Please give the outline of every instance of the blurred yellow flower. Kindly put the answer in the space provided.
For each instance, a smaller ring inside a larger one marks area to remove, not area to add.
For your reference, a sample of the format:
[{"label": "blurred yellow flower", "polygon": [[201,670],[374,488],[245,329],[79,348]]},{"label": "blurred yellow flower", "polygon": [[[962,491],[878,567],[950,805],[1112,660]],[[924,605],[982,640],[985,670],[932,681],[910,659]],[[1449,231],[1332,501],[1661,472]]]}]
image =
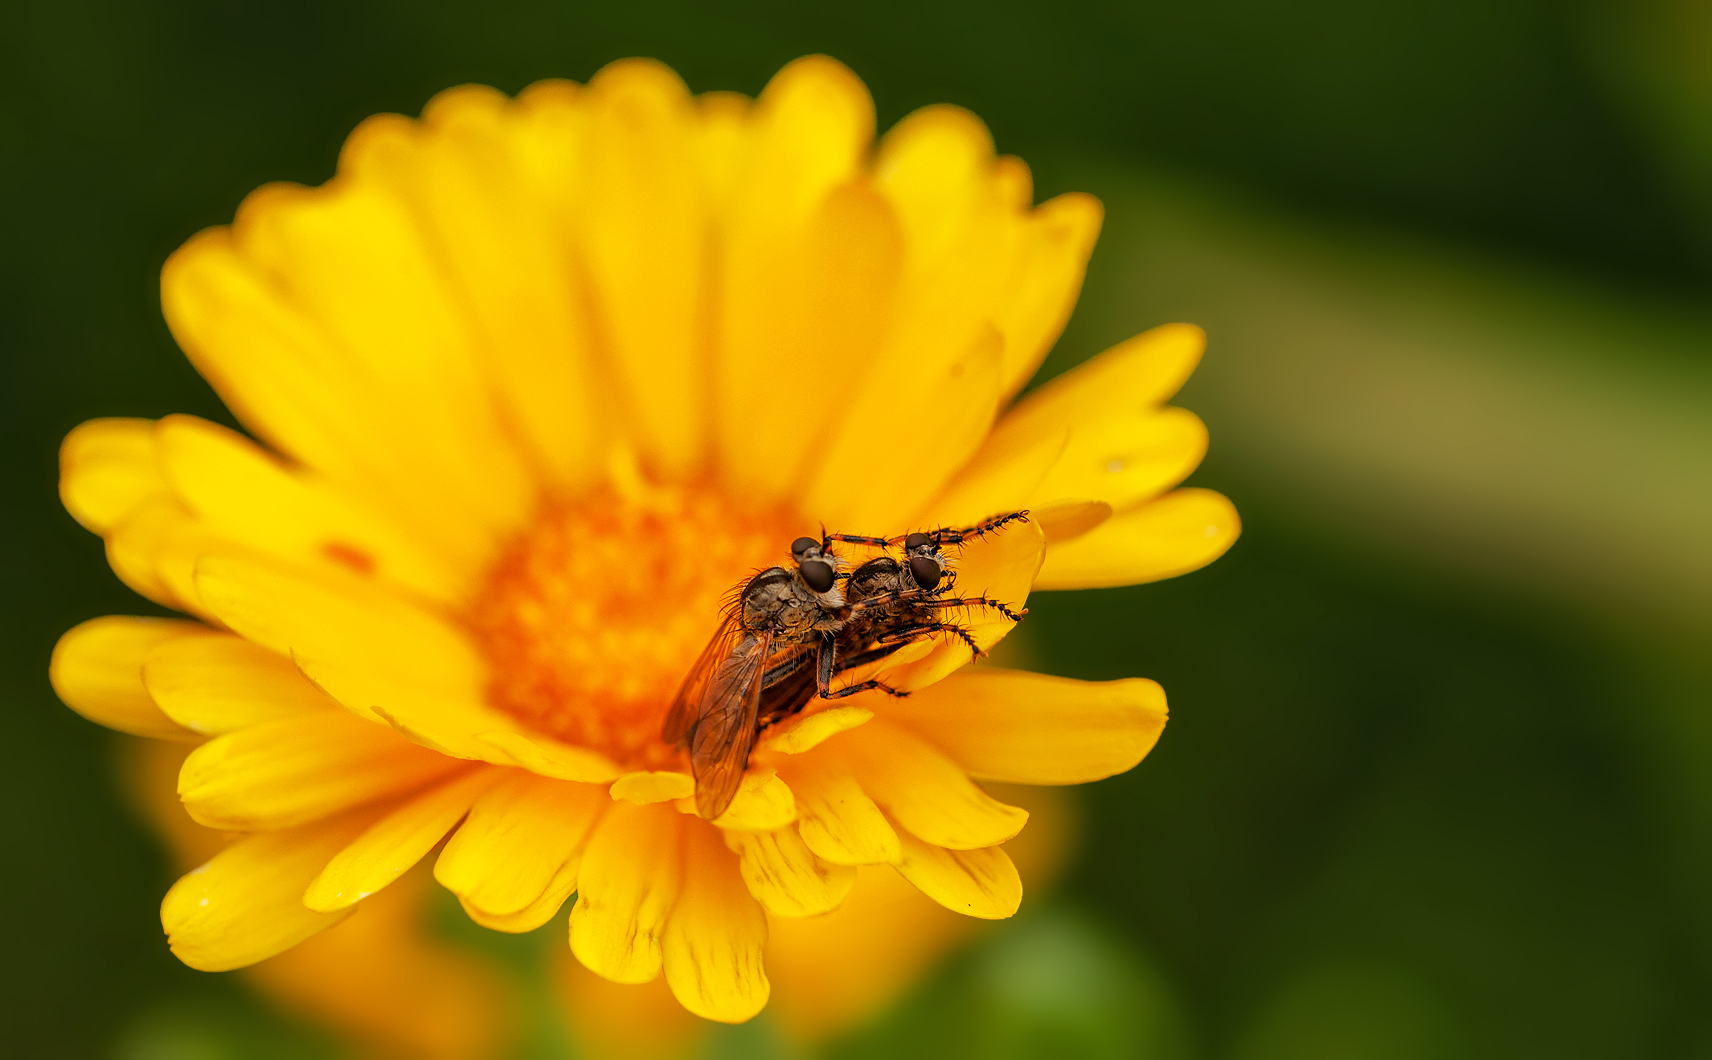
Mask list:
[{"label": "blurred yellow flower", "polygon": [[[659,63],[617,62],[584,86],[542,82],[511,101],[485,88],[456,88],[432,100],[420,122],[380,115],[357,128],[324,187],[266,186],[244,201],[232,226],[199,233],[166,263],[162,303],[177,341],[259,443],[194,417],[91,421],[71,433],[62,451],[62,496],[131,588],[199,620],[96,618],[62,637],[51,670],[60,697],[94,721],[140,735],[199,743],[179,770],[178,795],[196,822],[239,836],[170,889],[161,912],[173,951],[194,968],[233,969],[273,958],[366,905],[439,846],[432,873],[479,923],[507,932],[538,928],[574,893],[569,948],[588,969],[621,984],[663,978],[684,1008],[710,1020],[745,1021],[767,1003],[767,919],[812,917],[838,908],[864,866],[888,866],[943,907],[981,918],[1009,917],[1022,891],[1005,845],[1028,818],[974,783],[1078,784],[1130,768],[1152,747],[1166,719],[1163,692],[1146,679],[1090,683],[991,669],[955,673],[970,657],[957,638],[922,640],[885,661],[880,672],[910,699],[867,694],[811,708],[765,734],[730,808],[712,822],[697,817],[682,753],[659,736],[671,696],[718,620],[720,594],[816,526],[886,536],[1028,508],[1033,518],[965,546],[957,560],[962,584],[1019,607],[1032,589],[1131,584],[1199,568],[1235,540],[1236,514],[1217,493],[1173,487],[1200,462],[1207,434],[1193,414],[1163,406],[1200,357],[1201,332],[1175,324],[1130,340],[1013,404],[1068,318],[1100,220],[1097,202],[1071,194],[1034,207],[1027,167],[994,153],[986,129],[966,111],[936,106],[907,117],[870,152],[874,114],[864,86],[839,63],[813,56],[785,67],[755,103],[726,93],[694,97]],[[984,649],[1010,625],[977,611],[965,623]]]}]

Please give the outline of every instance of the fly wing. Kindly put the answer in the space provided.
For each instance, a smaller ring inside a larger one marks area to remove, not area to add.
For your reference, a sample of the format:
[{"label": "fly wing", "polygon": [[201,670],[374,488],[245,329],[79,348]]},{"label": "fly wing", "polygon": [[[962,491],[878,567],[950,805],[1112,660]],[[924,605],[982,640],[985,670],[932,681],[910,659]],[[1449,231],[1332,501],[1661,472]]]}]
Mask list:
[{"label": "fly wing", "polygon": [[687,675],[671,705],[662,729],[662,738],[669,745],[682,745],[688,740],[702,714],[710,682],[719,664],[730,659],[740,639],[741,626],[736,613],[727,613],[721,625]]},{"label": "fly wing", "polygon": [[704,819],[713,820],[724,812],[733,799],[746,769],[748,756],[756,737],[756,721],[763,674],[771,654],[773,634],[769,631],[746,638],[712,672],[699,718],[690,737],[690,760],[696,783],[697,812]]}]

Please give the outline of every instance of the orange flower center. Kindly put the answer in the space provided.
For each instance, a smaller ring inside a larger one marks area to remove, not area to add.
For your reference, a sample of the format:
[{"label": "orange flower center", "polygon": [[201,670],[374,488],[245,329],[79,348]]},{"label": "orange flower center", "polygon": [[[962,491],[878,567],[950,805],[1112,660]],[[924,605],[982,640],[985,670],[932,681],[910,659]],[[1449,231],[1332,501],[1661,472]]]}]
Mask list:
[{"label": "orange flower center", "polygon": [[489,701],[537,731],[602,752],[633,768],[662,768],[677,760],[677,752],[659,739],[664,716],[684,676],[716,630],[729,592],[755,570],[787,561],[789,543],[805,529],[801,520],[779,510],[758,512],[737,506],[716,490],[698,487],[647,488],[644,498],[622,498],[607,490],[573,504],[547,505],[495,563],[468,616],[492,665]]}]

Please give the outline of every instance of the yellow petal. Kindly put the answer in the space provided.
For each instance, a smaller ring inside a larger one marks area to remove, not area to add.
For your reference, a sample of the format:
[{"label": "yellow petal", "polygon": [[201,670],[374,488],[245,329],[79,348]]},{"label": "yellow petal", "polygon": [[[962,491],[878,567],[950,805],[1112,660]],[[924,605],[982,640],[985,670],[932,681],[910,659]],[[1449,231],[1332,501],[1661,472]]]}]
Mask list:
[{"label": "yellow petal", "polygon": [[198,733],[221,734],[265,722],[312,712],[339,709],[339,705],[307,679],[289,659],[237,636],[209,631],[209,635],[172,639],[153,648],[143,660],[141,674],[149,693],[162,711],[182,726]]},{"label": "yellow petal", "polygon": [[164,562],[167,552],[189,538],[201,543],[204,538],[188,510],[171,494],[162,494],[145,501],[106,533],[106,555],[110,566],[123,583],[144,597],[168,607],[187,612],[204,613],[193,586],[176,585]]},{"label": "yellow petal", "polygon": [[1005,206],[1017,210],[1027,210],[1032,206],[1034,189],[1031,172],[1026,162],[1016,156],[1002,155],[995,159],[993,178],[997,186],[997,197]]},{"label": "yellow petal", "polygon": [[196,740],[197,734],[181,726],[159,708],[143,682],[143,664],[150,651],[166,643],[207,637],[212,631],[198,623],[174,620],[112,616],[88,620],[64,634],[55,647],[49,666],[50,680],[57,695],[69,707],[95,723],[125,732],[159,739]]},{"label": "yellow petal", "polygon": [[912,256],[926,261],[946,256],[966,234],[963,230],[983,209],[996,162],[991,136],[979,118],[964,108],[949,105],[932,105],[913,111],[884,135],[875,163],[877,181],[888,198],[894,203],[911,241]]},{"label": "yellow petal", "polygon": [[752,101],[741,93],[714,91],[701,94],[692,100],[695,110],[695,122],[692,138],[696,164],[716,227],[723,231],[729,227],[741,193],[740,181],[745,172],[752,146]]},{"label": "yellow petal", "polygon": [[207,606],[234,630],[277,653],[291,657],[313,681],[351,711],[388,722],[417,741],[459,756],[513,763],[484,736],[520,728],[512,717],[485,705],[486,665],[465,633],[443,618],[357,578],[318,578],[250,558],[209,554],[197,563],[197,587]]},{"label": "yellow petal", "polygon": [[1085,421],[1074,428],[1061,458],[1036,488],[1034,496],[1044,501],[1071,498],[1090,498],[1104,501],[1120,512],[1151,499],[1182,481],[1200,462],[1207,449],[1207,429],[1194,414],[1179,408],[1167,408],[1154,412],[1129,412]]},{"label": "yellow petal", "polygon": [[756,747],[756,751],[789,754],[798,754],[806,752],[832,736],[865,723],[873,717],[873,711],[861,706],[837,706],[799,715],[768,730]]},{"label": "yellow petal", "polygon": [[[862,527],[854,533],[888,532],[913,517],[941,493],[955,471],[971,458],[990,430],[997,408],[1002,343],[997,331],[986,325],[969,344],[958,349],[956,355],[919,359],[908,374],[884,373],[887,380],[851,399],[849,419],[816,459],[802,504],[806,510],[820,513],[830,527]],[[871,481],[874,471],[874,438],[911,437],[912,457],[908,474],[894,474],[868,488],[854,489],[851,484]]]},{"label": "yellow petal", "polygon": [[[335,351],[325,335],[299,313],[281,303],[263,276],[240,256],[229,228],[211,228],[198,233],[166,260],[162,276],[162,308],[174,337],[191,362],[250,431],[278,450],[342,479],[357,480],[373,475],[369,464],[381,455],[363,452],[378,449],[385,429],[358,414],[351,399],[362,388],[356,373]],[[304,194],[303,189],[270,185],[249,196],[255,203]]]},{"label": "yellow petal", "polygon": [[80,425],[67,435],[60,449],[60,496],[68,511],[85,527],[96,533],[105,533],[150,499],[169,492],[159,466],[153,436],[153,420],[113,418],[92,420]]},{"label": "yellow petal", "polygon": [[855,865],[894,862],[900,855],[899,837],[878,807],[843,767],[840,760],[818,752],[799,761],[783,763],[781,770],[791,787],[800,814],[799,831],[806,845],[819,857],[834,864]]},{"label": "yellow petal", "polygon": [[688,774],[668,771],[642,771],[625,774],[612,783],[609,795],[616,800],[622,800],[644,805],[684,798],[694,794],[695,781]]},{"label": "yellow petal", "polygon": [[1014,864],[1000,847],[971,850],[947,850],[922,841],[906,833],[900,835],[903,848],[897,871],[930,898],[953,911],[984,919],[1002,919],[1014,915],[1021,902],[1022,885]]},{"label": "yellow petal", "polygon": [[905,699],[890,698],[875,704],[886,720],[908,726],[955,760],[959,767],[976,777],[1025,784],[1075,784],[1091,782],[1131,769],[1154,747],[1167,718],[1165,695],[1157,682],[1137,678],[1096,683],[1010,670],[976,668],[956,674]]},{"label": "yellow petal", "polygon": [[479,742],[498,751],[504,764],[515,764],[543,776],[583,783],[608,783],[620,775],[621,769],[605,756],[588,749],[559,742],[546,737],[513,729],[482,732],[477,738]]},{"label": "yellow petal", "polygon": [[[719,313],[719,354],[714,361],[715,432],[722,470],[734,486],[770,499],[780,496],[812,439],[754,429],[772,413],[780,380],[791,377],[802,357],[816,354],[791,342],[805,331],[799,322],[817,292],[837,293],[826,285],[841,274],[868,277],[853,290],[852,304],[887,287],[886,274],[895,269],[895,241],[867,198],[851,196],[821,215],[831,193],[856,177],[873,135],[873,106],[865,87],[845,66],[823,56],[808,56],[788,64],[769,83],[748,118],[748,132],[724,226]],[[704,124],[713,119],[727,130],[726,142],[734,141],[732,108],[704,108]],[[812,228],[825,272],[812,279],[805,274]],[[728,149],[723,156],[737,162],[737,152]],[[841,235],[852,241],[845,248],[838,245]]]},{"label": "yellow petal", "polygon": [[1240,532],[1240,522],[1232,504],[1221,495],[1205,489],[1179,489],[1138,509],[1112,518],[1087,534],[1049,548],[1035,587],[1042,589],[1078,589],[1137,584],[1171,577],[1198,569],[1219,557],[1233,544]]},{"label": "yellow petal", "polygon": [[302,901],[310,909],[328,913],[350,906],[394,882],[439,843],[465,815],[474,801],[506,775],[502,769],[477,766],[415,796],[384,815],[334,857],[307,888]]},{"label": "yellow petal", "polygon": [[1061,333],[1079,296],[1087,261],[1096,241],[1104,215],[1099,200],[1082,193],[1066,193],[1042,204],[1026,218],[1020,253],[1003,286],[994,320],[1005,339],[1003,395],[1010,396],[1030,379]]},{"label": "yellow petal", "polygon": [[[845,388],[840,421],[819,450],[802,505],[836,528],[860,526],[883,532],[920,513],[984,441],[998,407],[1004,369],[1004,339],[993,320],[1003,282],[1020,247],[1021,216],[1005,199],[989,136],[979,120],[960,108],[940,106],[916,111],[885,135],[875,165],[875,186],[897,213],[903,235],[904,265],[892,327],[866,374]],[[910,474],[890,477],[884,488],[851,489],[872,473],[873,438],[906,436],[914,438]]]},{"label": "yellow petal", "polygon": [[169,890],[162,903],[161,918],[173,953],[189,966],[205,971],[221,971],[247,966],[281,952],[345,918],[355,907],[331,913],[312,911],[301,902],[305,888],[335,854],[373,822],[373,812],[360,811],[286,831],[264,833],[244,838],[225,848],[208,863],[187,873]]},{"label": "yellow petal", "polygon": [[1043,509],[1031,511],[1030,516],[1041,526],[1048,548],[1056,543],[1080,536],[1106,521],[1113,515],[1112,505],[1102,501],[1068,501],[1050,505]]},{"label": "yellow petal", "polygon": [[1003,434],[1053,434],[1085,422],[1102,420],[1115,413],[1125,413],[1161,404],[1179,389],[1198,363],[1205,346],[1205,332],[1191,325],[1168,324],[1132,337],[1045,384],[1022,399],[994,429]]},{"label": "yellow petal", "polygon": [[[464,573],[480,567],[492,542],[520,522],[533,500],[530,477],[498,424],[472,351],[468,328],[405,208],[379,184],[347,173],[320,191],[267,186],[247,198],[230,233],[206,232],[175,252],[163,273],[163,308],[181,346],[249,428],[278,448],[358,492],[413,529]],[[389,121],[365,121],[347,143],[340,169],[360,172],[369,154],[385,153]]]},{"label": "yellow petal", "polygon": [[[466,635],[429,611],[358,580],[319,576],[255,559],[214,554],[203,558],[198,567],[198,589],[222,620],[250,640],[294,660],[314,677],[313,665],[322,661],[360,663],[426,691],[479,698],[486,669]],[[351,709],[363,710],[364,704],[346,703]]]},{"label": "yellow petal", "polygon": [[424,108],[422,124],[395,142],[386,173],[444,252],[439,260],[466,297],[472,335],[481,348],[477,366],[488,374],[507,421],[545,480],[573,495],[597,476],[607,423],[598,402],[590,327],[571,248],[580,191],[583,114],[578,87],[562,81],[531,86],[512,106],[491,89],[466,85],[439,94]]},{"label": "yellow petal", "polygon": [[592,80],[584,98],[588,114],[583,249],[605,339],[630,411],[620,419],[629,427],[647,464],[661,473],[678,476],[694,471],[704,451],[708,416],[706,350],[703,334],[706,220],[700,184],[692,159],[693,108],[683,82],[665,65],[649,60],[624,60],[607,66]]},{"label": "yellow petal", "polygon": [[946,493],[931,504],[920,521],[929,526],[971,526],[985,519],[1008,512],[1029,509],[1031,498],[1038,496],[1038,488],[1059,461],[1071,439],[1068,427],[1058,432],[992,434],[949,484]]},{"label": "yellow petal", "polygon": [[[1205,339],[1199,328],[1169,324],[1122,343],[1033,392],[1002,418],[953,486],[951,494],[933,506],[934,517],[954,521],[974,518],[974,512],[1040,508],[1068,500],[1105,502],[1122,511],[1179,482],[1198,464],[1206,449],[1206,431],[1197,418],[1181,409],[1156,410],[1156,406],[1178,388],[1198,361]],[[1058,459],[1046,463],[1043,456],[1055,446],[1060,448]],[[1028,491],[1019,498],[1016,491],[1032,478]]]},{"label": "yellow petal", "polygon": [[463,588],[442,559],[421,551],[408,536],[338,492],[331,484],[285,467],[248,440],[227,429],[195,417],[178,415],[164,417],[155,428],[161,466],[175,493],[209,534],[245,543],[247,547],[307,564],[333,564],[360,574],[388,579],[442,602],[457,599]]},{"label": "yellow petal", "polygon": [[729,807],[714,822],[719,828],[746,831],[771,831],[786,827],[797,819],[798,810],[793,793],[785,781],[770,771],[751,769],[744,777]]},{"label": "yellow petal", "polygon": [[[779,307],[770,332],[780,378],[795,378],[803,364],[813,364],[815,374],[847,392],[869,376],[889,334],[902,279],[903,255],[902,238],[890,205],[866,182],[857,180],[834,189],[805,228],[798,261],[776,283]],[[799,483],[814,478],[829,439],[839,436],[850,410],[841,401],[821,407],[812,420],[773,438],[770,457],[756,466],[728,469],[728,478],[739,491],[753,479],[758,489],[771,489],[778,483],[790,483],[789,497],[800,491]],[[736,399],[761,417],[771,414],[765,403],[777,399],[771,388]]]},{"label": "yellow petal", "polygon": [[914,835],[934,845],[961,850],[995,846],[1016,836],[1028,819],[1026,811],[1000,803],[971,782],[958,765],[920,737],[882,718],[842,736],[828,749],[840,756],[864,791],[886,810],[889,817]]},{"label": "yellow petal", "polygon": [[663,960],[666,979],[675,997],[691,1012],[706,1019],[730,1023],[742,1023],[757,1014],[765,1004],[771,990],[762,964],[768,928],[763,910],[746,889],[738,871],[737,859],[710,828],[692,825],[684,837],[684,877],[682,891],[668,921],[663,942]]},{"label": "yellow petal", "polygon": [[520,771],[476,799],[465,822],[447,843],[435,865],[435,879],[468,903],[496,916],[519,912],[541,897],[563,865],[578,853],[608,799],[599,787],[549,779]]},{"label": "yellow petal", "polygon": [[727,845],[739,854],[741,875],[750,892],[770,914],[787,917],[815,916],[836,909],[855,883],[855,867],[836,865],[818,858],[806,845],[796,829],[788,827],[774,832],[725,832]]},{"label": "yellow petal", "polygon": [[[418,446],[397,444],[399,439],[431,434],[432,427],[414,423],[372,392],[375,383],[365,376],[318,323],[285,301],[264,271],[240,253],[231,230],[217,227],[197,234],[169,258],[162,273],[162,309],[180,347],[248,429],[276,449],[369,497],[383,510],[397,514],[458,572],[467,576],[480,568],[490,546],[490,537],[469,520],[437,516],[409,486],[412,475],[430,482],[435,476],[417,457]],[[309,194],[305,189],[272,184],[251,194],[241,212],[266,213],[270,204],[295,201]]]},{"label": "yellow petal", "polygon": [[[233,225],[234,239],[246,260],[270,277],[283,300],[314,322],[367,382],[366,393],[348,393],[346,399],[369,399],[364,412],[378,422],[407,428],[408,447],[390,438],[387,453],[371,454],[393,462],[386,485],[417,514],[434,512],[495,534],[513,527],[528,511],[534,494],[529,475],[496,416],[479,362],[470,320],[407,203],[381,175],[367,172],[371,165],[381,169],[398,138],[399,119],[382,116],[359,124],[341,150],[338,177],[323,187],[288,196],[263,195],[244,202]],[[395,480],[391,473],[431,473],[431,481]]]},{"label": "yellow petal", "polygon": [[682,816],[670,806],[615,803],[595,831],[582,858],[577,900],[570,915],[570,947],[584,966],[606,978],[623,983],[639,983],[653,980],[661,970],[661,944],[668,914],[677,898],[682,875],[680,833]]},{"label": "yellow petal", "polygon": [[309,822],[348,808],[418,788],[461,764],[457,761],[413,745],[385,727],[342,711],[318,711],[263,723],[217,737],[190,754],[181,772],[178,791],[192,817],[205,826],[235,831],[274,830]]},{"label": "yellow petal", "polygon": [[564,863],[554,875],[541,895],[522,909],[506,914],[491,914],[460,895],[460,903],[467,915],[481,926],[508,933],[526,933],[537,929],[552,919],[577,888],[581,858],[573,856]]}]

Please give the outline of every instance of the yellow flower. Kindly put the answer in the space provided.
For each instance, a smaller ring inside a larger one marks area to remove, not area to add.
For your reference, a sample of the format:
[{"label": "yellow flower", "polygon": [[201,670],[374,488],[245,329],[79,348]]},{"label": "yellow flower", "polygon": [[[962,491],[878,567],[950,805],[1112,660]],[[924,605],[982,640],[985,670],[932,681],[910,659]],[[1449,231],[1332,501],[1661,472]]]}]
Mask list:
[{"label": "yellow flower", "polygon": [[[684,1007],[711,1020],[747,1020],[766,1003],[766,917],[808,917],[837,908],[863,865],[886,865],[950,910],[993,919],[1015,912],[1022,888],[1004,849],[1028,815],[993,799],[971,779],[1066,785],[1129,769],[1150,749],[1166,720],[1163,693],[1149,680],[1088,683],[989,669],[958,673],[970,651],[954,637],[914,643],[881,665],[886,682],[916,693],[821,702],[763,736],[731,808],[713,823],[697,818],[683,755],[659,736],[668,701],[717,622],[722,593],[817,527],[886,536],[1028,508],[1034,515],[961,550],[958,584],[1019,607],[1033,589],[1130,584],[1193,570],[1219,555],[1237,535],[1236,513],[1217,493],[1173,488],[1201,459],[1206,431],[1191,413],[1162,407],[1200,357],[1200,331],[1173,325],[1136,337],[1010,405],[1064,325],[1099,223],[1098,203],[1073,194],[1034,207],[1026,166],[994,153],[980,121],[948,106],[917,111],[872,147],[873,110],[864,86],[839,63],[815,56],[788,65],[755,102],[721,92],[694,98],[658,63],[621,61],[584,86],[542,82],[510,101],[486,88],[456,88],[432,100],[420,122],[382,115],[356,129],[325,187],[265,186],[243,202],[233,226],[199,233],[166,263],[162,303],[178,343],[260,444],[194,417],[91,421],[62,449],[62,496],[129,586],[194,620],[96,618],[62,637],[51,668],[61,698],[94,721],[140,735],[193,742],[177,790],[195,821],[241,836],[170,889],[161,913],[174,953],[198,969],[236,969],[274,956],[344,918],[443,843],[432,870],[477,922],[508,932],[539,927],[574,893],[569,946],[587,968],[618,983],[664,978]],[[1011,624],[987,609],[960,619],[984,648]]]}]

